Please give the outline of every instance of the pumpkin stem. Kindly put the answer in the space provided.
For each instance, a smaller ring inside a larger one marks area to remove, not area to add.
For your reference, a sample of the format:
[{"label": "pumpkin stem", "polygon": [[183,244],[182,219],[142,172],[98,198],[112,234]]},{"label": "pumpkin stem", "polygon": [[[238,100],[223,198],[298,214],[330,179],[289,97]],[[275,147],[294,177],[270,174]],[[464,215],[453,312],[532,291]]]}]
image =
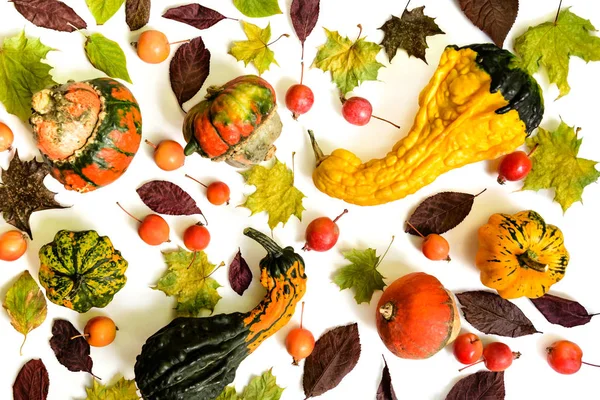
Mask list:
[{"label": "pumpkin stem", "polygon": [[386,321],[390,321],[394,316],[395,312],[395,308],[393,303],[392,302],[388,302],[378,309],[380,313]]},{"label": "pumpkin stem", "polygon": [[538,272],[544,273],[548,270],[548,265],[541,263],[537,261],[537,254],[531,250],[527,250],[527,251],[517,256],[517,259],[521,267],[528,268],[532,269]]},{"label": "pumpkin stem", "polygon": [[347,209],[343,209],[345,210],[333,220],[333,223],[336,223],[344,214],[348,213],[348,210]]},{"label": "pumpkin stem", "polygon": [[316,166],[318,167],[324,159],[325,159],[329,156],[325,156],[321,149],[320,148],[314,136],[314,132],[313,131],[309,129],[308,132],[311,142],[311,143],[316,160]]},{"label": "pumpkin stem", "polygon": [[247,236],[259,243],[269,254],[276,257],[281,255],[283,252],[283,250],[275,241],[256,229],[249,227],[244,229],[243,233]]},{"label": "pumpkin stem", "polygon": [[185,174],[185,178],[186,177],[193,180],[194,181],[206,188],[209,187],[198,180],[187,174]]},{"label": "pumpkin stem", "polygon": [[184,155],[189,156],[196,152],[200,148],[196,139],[192,137],[185,147],[184,150]]}]

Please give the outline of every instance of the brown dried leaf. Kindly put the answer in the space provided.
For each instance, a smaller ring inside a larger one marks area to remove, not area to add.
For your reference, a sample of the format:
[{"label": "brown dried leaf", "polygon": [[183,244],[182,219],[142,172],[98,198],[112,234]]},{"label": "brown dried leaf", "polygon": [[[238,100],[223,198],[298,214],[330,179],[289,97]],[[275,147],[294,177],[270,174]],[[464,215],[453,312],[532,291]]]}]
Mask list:
[{"label": "brown dried leaf", "polygon": [[170,64],[170,68],[169,72],[171,85],[180,107],[194,96],[201,88],[210,73],[210,65],[211,53],[205,46],[201,37],[197,37],[189,42],[182,45],[178,48]]},{"label": "brown dried leaf", "polygon": [[24,162],[19,158],[17,149],[15,152],[7,170],[2,170],[2,183],[0,186],[0,209],[6,222],[25,232],[33,239],[29,221],[30,216],[33,212],[52,209],[66,208],[54,200],[55,193],[49,191],[43,183],[44,179],[49,172],[49,168],[46,164],[39,162],[34,159]]},{"label": "brown dried leaf", "polygon": [[[458,225],[467,217],[471,210],[475,198],[486,190],[476,195],[456,192],[442,192],[429,197],[420,204],[411,216],[407,222],[417,229],[424,237],[432,233],[439,234],[445,233]],[[405,232],[416,236],[420,236],[417,232],[407,224]]]},{"label": "brown dried leaf", "polygon": [[360,339],[357,324],[353,323],[348,325],[336,328],[322,335],[316,343],[313,351],[310,356],[306,358],[304,367],[303,386],[306,398],[316,397],[336,387],[349,372],[351,372],[358,362],[361,350]]},{"label": "brown dried leaf", "polygon": [[131,31],[135,31],[140,29],[146,25],[149,22],[151,6],[151,0],[126,0],[126,6],[125,10],[126,14],[126,21]]},{"label": "brown dried leaf", "polygon": [[56,356],[58,361],[70,371],[74,372],[83,371],[87,372],[93,375],[92,370],[93,362],[90,356],[90,346],[83,336],[82,338],[80,333],[69,321],[61,319],[56,319],[53,324],[52,331],[52,337],[50,340],[50,345]]},{"label": "brown dried leaf", "polygon": [[497,372],[481,371],[459,380],[447,395],[445,400],[505,400],[504,372]]},{"label": "brown dried leaf", "polygon": [[72,32],[78,29],[83,29],[87,28],[86,22],[70,7],[61,1],[55,0],[13,0],[16,10],[28,20],[35,25],[41,27],[66,32]]},{"label": "brown dried leaf", "polygon": [[507,337],[518,337],[536,333],[541,333],[535,328],[531,322],[516,305],[494,293],[483,291],[470,291],[456,294],[456,296],[461,303],[463,312],[466,320],[476,329],[487,334],[494,334]]},{"label": "brown dried leaf", "polygon": [[13,386],[13,400],[46,400],[47,398],[49,387],[49,378],[47,370],[42,360],[34,359],[29,361],[22,367],[17,376]]},{"label": "brown dried leaf", "polygon": [[505,39],[516,20],[519,8],[519,0],[459,0],[460,7],[470,21],[489,36],[497,46],[502,47]]},{"label": "brown dried leaf", "polygon": [[180,22],[181,22],[201,30],[209,28],[221,21],[225,19],[231,19],[223,15],[216,11],[195,3],[194,3],[168,9],[162,17]]},{"label": "brown dried leaf", "polygon": [[580,303],[549,294],[545,294],[544,296],[534,299],[530,299],[534,305],[544,316],[550,323],[560,325],[569,328],[586,324],[590,322],[593,316],[598,315],[599,314],[589,314],[587,310]]},{"label": "brown dried leaf", "polygon": [[229,281],[232,288],[238,295],[242,296],[245,291],[249,286],[252,280],[252,273],[246,261],[242,256],[240,248],[231,263],[229,269]]}]

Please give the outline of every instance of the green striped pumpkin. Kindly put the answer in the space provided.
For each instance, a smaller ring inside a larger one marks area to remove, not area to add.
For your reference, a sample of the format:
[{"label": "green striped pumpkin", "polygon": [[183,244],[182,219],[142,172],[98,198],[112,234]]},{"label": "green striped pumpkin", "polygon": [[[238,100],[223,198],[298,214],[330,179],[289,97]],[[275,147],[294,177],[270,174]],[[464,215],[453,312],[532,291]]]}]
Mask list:
[{"label": "green striped pumpkin", "polygon": [[105,236],[101,236],[94,230],[76,232],[72,231],[62,230],[55,235],[54,241],[43,246],[39,252],[40,263],[39,280],[41,285],[45,288],[47,298],[54,303],[74,310],[83,314],[93,307],[102,308],[109,304],[115,295],[126,283],[125,272],[128,264],[119,251],[115,250],[109,238]]}]

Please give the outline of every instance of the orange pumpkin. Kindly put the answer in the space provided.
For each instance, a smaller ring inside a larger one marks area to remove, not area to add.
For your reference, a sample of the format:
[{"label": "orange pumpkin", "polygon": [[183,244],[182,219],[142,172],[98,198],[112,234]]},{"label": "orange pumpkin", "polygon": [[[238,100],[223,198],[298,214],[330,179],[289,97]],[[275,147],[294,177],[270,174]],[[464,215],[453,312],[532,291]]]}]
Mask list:
[{"label": "orange pumpkin", "polygon": [[398,279],[386,288],[377,306],[376,320],[378,332],[383,342],[392,353],[401,358],[412,359],[426,359],[437,353],[456,338],[460,330],[460,316],[453,295],[445,289],[438,279],[425,273],[418,272],[406,275]]}]

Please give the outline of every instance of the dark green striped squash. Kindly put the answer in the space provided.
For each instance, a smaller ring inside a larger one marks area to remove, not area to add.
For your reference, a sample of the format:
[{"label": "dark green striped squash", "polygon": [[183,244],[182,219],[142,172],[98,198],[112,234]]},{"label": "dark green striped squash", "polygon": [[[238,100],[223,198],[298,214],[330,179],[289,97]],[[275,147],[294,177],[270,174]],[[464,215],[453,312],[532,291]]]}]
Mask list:
[{"label": "dark green striped squash", "polygon": [[34,95],[32,101],[34,112],[30,120],[37,145],[45,160],[51,168],[51,174],[68,189],[80,192],[88,192],[107,185],[118,179],[128,168],[139,147],[141,139],[142,121],[139,105],[129,89],[114,79],[106,78],[100,78],[81,82],[70,82],[43,90]]},{"label": "dark green striped squash", "polygon": [[135,365],[135,379],[144,399],[149,400],[214,400],[234,378],[238,365],[266,339],[288,323],[294,313],[296,305],[306,291],[306,278],[303,259],[290,247],[282,248],[267,236],[251,228],[247,228],[243,233],[262,245],[268,253],[260,262],[261,277],[260,281],[267,291],[265,298],[250,312],[225,314],[204,318],[179,317],[150,337],[143,346]]},{"label": "dark green striped squash", "polygon": [[214,161],[225,161],[234,166],[240,167],[258,163],[272,158],[275,152],[274,142],[280,135],[283,126],[277,113],[276,95],[272,86],[262,78],[252,75],[246,75],[237,78],[221,86],[210,86],[205,99],[195,106],[187,113],[183,126],[183,134],[187,143],[185,154],[190,155],[195,152]]},{"label": "dark green striped squash", "polygon": [[81,313],[87,312],[93,307],[102,308],[109,304],[117,292],[122,289],[126,282],[125,272],[128,264],[119,251],[115,250],[109,238],[91,230],[78,232],[61,230],[55,236],[53,241],[43,246],[39,252],[40,264],[39,281],[46,291],[47,298],[54,303],[74,310]]}]

